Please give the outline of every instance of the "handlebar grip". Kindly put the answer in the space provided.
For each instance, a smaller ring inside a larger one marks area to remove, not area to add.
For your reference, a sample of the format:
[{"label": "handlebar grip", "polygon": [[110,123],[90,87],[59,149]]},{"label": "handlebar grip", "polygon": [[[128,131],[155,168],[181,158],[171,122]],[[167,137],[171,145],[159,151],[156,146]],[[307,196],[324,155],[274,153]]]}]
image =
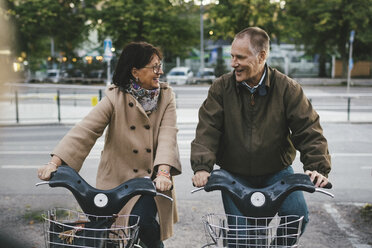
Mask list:
[{"label": "handlebar grip", "polygon": [[53,176],[57,173],[58,167],[56,171],[51,172],[49,180],[50,180],[54,177]]},{"label": "handlebar grip", "polygon": [[332,189],[333,186],[331,182],[329,182],[322,188],[328,189]]}]

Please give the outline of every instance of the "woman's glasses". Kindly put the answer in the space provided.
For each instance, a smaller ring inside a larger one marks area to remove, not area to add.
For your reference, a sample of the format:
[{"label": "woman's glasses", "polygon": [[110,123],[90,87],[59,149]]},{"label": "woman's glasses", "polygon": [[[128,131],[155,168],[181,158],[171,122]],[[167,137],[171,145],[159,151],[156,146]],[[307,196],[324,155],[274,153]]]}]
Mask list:
[{"label": "woman's glasses", "polygon": [[161,71],[159,70],[162,70],[162,66],[164,65],[160,64],[156,64],[158,65],[150,66],[146,66],[143,68],[152,68],[154,73],[157,74]]}]

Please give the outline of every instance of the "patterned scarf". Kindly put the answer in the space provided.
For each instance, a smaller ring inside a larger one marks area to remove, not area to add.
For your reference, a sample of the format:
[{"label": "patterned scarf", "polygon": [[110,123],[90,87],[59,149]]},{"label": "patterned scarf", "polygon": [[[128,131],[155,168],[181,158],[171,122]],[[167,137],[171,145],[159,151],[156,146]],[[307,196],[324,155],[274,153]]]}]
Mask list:
[{"label": "patterned scarf", "polygon": [[131,84],[130,85],[125,91],[130,94],[140,103],[147,114],[151,113],[152,111],[156,110],[157,106],[158,99],[160,92],[160,88],[158,88],[150,90],[145,89],[138,85],[134,80],[130,80]]}]

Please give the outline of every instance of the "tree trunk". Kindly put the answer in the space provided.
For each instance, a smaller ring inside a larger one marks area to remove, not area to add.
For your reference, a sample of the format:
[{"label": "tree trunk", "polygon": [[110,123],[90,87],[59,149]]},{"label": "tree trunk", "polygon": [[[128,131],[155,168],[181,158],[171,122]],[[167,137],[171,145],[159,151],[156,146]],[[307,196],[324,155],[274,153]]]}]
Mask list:
[{"label": "tree trunk", "polygon": [[318,76],[321,77],[327,77],[326,68],[326,55],[322,54],[320,54],[319,59],[319,69]]}]

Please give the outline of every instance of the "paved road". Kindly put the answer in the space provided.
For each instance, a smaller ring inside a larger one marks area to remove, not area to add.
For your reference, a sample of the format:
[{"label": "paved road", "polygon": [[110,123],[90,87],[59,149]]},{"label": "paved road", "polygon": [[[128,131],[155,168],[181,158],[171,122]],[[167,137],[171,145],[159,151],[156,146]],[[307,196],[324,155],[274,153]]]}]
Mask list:
[{"label": "paved road", "polygon": [[[0,128],[1,135],[0,142],[0,178],[1,186],[0,190],[1,208],[11,205],[15,209],[21,211],[27,208],[32,209],[46,209],[56,206],[74,206],[74,201],[69,192],[63,189],[51,189],[46,186],[42,188],[37,188],[33,185],[38,181],[36,177],[36,168],[48,160],[48,154],[62,136],[68,131],[71,126],[55,125],[57,126],[34,126],[6,127]],[[353,247],[347,239],[347,235],[338,238],[340,230],[334,220],[332,223],[338,232],[334,234],[329,234],[318,237],[319,231],[316,226],[324,220],[320,218],[332,218],[327,212],[327,206],[333,209],[337,203],[360,203],[371,202],[372,188],[372,167],[370,163],[372,156],[372,124],[345,124],[323,123],[324,130],[329,142],[333,160],[333,170],[330,178],[335,186],[333,192],[337,197],[332,200],[323,195],[307,194],[313,221],[303,239],[308,242],[315,238],[321,239],[325,247],[335,247],[328,243],[328,235],[336,235],[342,246],[336,247]],[[183,172],[176,180],[177,199],[180,212],[180,223],[176,224],[175,236],[166,242],[168,247],[199,247],[204,241],[203,228],[200,220],[202,215],[208,212],[222,212],[221,200],[218,193],[209,193],[201,192],[193,195],[189,194],[192,189],[190,179],[192,174],[189,163],[190,142],[194,137],[195,124],[180,124],[179,141]],[[90,183],[94,184],[96,170],[100,151],[103,146],[103,140],[99,139],[88,158],[81,172],[82,176]],[[300,163],[297,159],[294,166],[297,171],[301,171]],[[40,243],[43,238],[39,235],[35,241]],[[301,247],[313,247],[305,245]]]}]

